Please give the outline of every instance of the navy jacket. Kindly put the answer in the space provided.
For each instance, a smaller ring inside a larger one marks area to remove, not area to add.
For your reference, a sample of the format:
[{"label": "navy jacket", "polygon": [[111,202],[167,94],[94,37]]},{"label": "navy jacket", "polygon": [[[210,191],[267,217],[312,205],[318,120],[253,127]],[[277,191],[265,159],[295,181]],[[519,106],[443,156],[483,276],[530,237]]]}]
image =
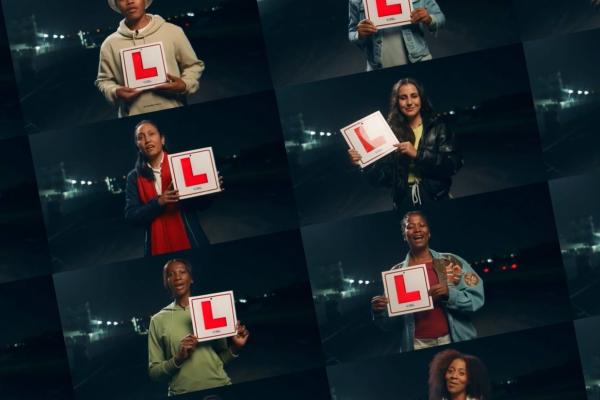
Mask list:
[{"label": "navy jacket", "polygon": [[[142,204],[139,194],[137,184],[138,172],[134,169],[127,175],[126,190],[126,203],[124,212],[126,221],[135,226],[145,227],[145,238],[144,255],[150,255],[150,227],[152,222],[156,218],[164,211],[165,207],[160,205],[157,197],[146,204]],[[193,248],[200,248],[207,249],[210,244],[197,218],[196,211],[208,208],[210,201],[205,195],[201,197],[182,201],[178,203],[186,229],[189,240]]]}]

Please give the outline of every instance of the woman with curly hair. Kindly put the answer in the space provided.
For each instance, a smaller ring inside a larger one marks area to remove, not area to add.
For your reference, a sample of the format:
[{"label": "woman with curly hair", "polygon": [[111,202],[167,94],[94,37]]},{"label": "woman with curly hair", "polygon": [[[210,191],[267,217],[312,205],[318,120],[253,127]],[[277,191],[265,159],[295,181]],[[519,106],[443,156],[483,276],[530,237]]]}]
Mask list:
[{"label": "woman with curly hair", "polygon": [[474,356],[461,353],[453,349],[447,349],[435,355],[430,365],[429,372],[429,400],[490,400],[490,384],[487,369],[481,360]]},{"label": "woman with curly hair", "polygon": [[[387,121],[400,143],[394,146],[398,149],[366,169],[369,179],[373,184],[391,187],[394,205],[396,209],[403,211],[425,203],[449,198],[452,177],[463,165],[462,157],[457,150],[454,135],[434,111],[420,83],[410,78],[404,78],[393,85],[390,98],[390,108]],[[353,164],[358,165],[361,157],[355,149],[349,149],[349,158]]]}]

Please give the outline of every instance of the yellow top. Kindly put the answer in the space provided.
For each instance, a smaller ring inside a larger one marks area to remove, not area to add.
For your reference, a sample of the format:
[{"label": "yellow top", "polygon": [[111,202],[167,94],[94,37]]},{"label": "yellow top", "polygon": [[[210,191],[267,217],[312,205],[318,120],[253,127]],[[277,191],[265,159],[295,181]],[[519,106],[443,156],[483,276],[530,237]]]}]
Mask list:
[{"label": "yellow top", "polygon": [[[418,151],[419,144],[422,136],[423,130],[423,126],[421,123],[419,126],[413,129],[413,131],[415,135],[415,142],[414,146]],[[415,169],[414,162],[411,162],[409,168],[408,183],[411,185],[415,183],[418,176],[415,175]]]}]

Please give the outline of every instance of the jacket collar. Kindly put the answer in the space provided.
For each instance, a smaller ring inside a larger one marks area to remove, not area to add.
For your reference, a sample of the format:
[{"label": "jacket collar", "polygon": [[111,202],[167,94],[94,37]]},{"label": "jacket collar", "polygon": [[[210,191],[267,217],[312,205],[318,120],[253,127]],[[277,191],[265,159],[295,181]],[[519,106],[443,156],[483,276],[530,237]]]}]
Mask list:
[{"label": "jacket collar", "polygon": [[[441,254],[430,248],[429,250],[431,254],[433,259],[439,259],[443,258]],[[410,254],[410,252],[408,252],[405,257],[404,261],[401,262],[399,266],[400,267],[405,267],[408,265]]]}]

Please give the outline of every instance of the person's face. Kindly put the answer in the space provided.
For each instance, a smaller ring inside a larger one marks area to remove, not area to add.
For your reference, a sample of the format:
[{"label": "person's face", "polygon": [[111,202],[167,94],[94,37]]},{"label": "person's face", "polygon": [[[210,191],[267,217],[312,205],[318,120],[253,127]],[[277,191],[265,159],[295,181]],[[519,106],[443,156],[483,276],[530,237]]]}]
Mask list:
[{"label": "person's face", "polygon": [[161,136],[157,128],[153,124],[145,123],[136,128],[135,136],[136,144],[140,152],[142,152],[148,159],[152,159],[161,154],[165,142],[164,137]]},{"label": "person's face", "polygon": [[134,21],[138,20],[144,16],[145,10],[146,0],[116,0],[116,4],[122,15],[128,20]]},{"label": "person's face", "polygon": [[400,86],[398,90],[398,106],[400,111],[405,117],[409,118],[413,118],[419,114],[421,109],[421,99],[418,91],[415,85],[409,83]]},{"label": "person's face", "polygon": [[446,387],[448,392],[452,395],[458,394],[466,392],[466,388],[468,383],[468,373],[466,367],[466,362],[462,359],[458,358],[453,360],[446,371],[445,375]]},{"label": "person's face", "polygon": [[185,295],[190,293],[190,287],[192,283],[192,278],[184,264],[179,262],[173,262],[169,264],[166,271],[167,285],[169,289],[174,297],[179,298]]},{"label": "person's face", "polygon": [[427,248],[429,243],[430,235],[430,231],[427,222],[421,215],[415,214],[408,217],[404,233],[405,238],[410,248],[413,249]]}]

